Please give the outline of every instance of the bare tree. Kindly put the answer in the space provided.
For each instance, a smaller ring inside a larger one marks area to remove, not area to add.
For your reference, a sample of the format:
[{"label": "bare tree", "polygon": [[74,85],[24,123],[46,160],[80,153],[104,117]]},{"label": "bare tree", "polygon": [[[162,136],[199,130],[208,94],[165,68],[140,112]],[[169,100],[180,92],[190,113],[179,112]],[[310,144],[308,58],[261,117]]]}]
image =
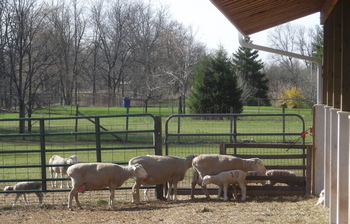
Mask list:
[{"label": "bare tree", "polygon": [[[285,80],[286,86],[292,85],[301,88],[302,92],[310,102],[314,102],[316,98],[316,82],[313,81],[316,79],[316,69],[313,69],[312,63],[287,56],[279,55],[272,55],[274,65],[280,67],[279,71],[283,72],[279,74],[279,80],[283,76],[285,76],[281,79]],[[312,28],[307,29],[305,26],[299,25],[293,25],[287,22],[287,24],[276,27],[273,31],[268,33],[268,39],[272,47],[278,49],[285,51],[292,52],[307,56],[312,56],[312,38],[315,34],[315,30]],[[270,82],[273,80],[269,76]]]},{"label": "bare tree", "polygon": [[166,52],[168,60],[166,64],[162,68],[164,71],[164,73],[170,76],[170,80],[168,81],[169,89],[173,89],[176,93],[179,93],[183,101],[182,106],[182,112],[185,113],[186,104],[185,106],[187,92],[189,91],[190,81],[193,77],[194,66],[197,64],[200,58],[204,54],[205,50],[204,45],[199,42],[195,41],[195,35],[192,27],[185,28],[183,25],[173,20],[168,26],[167,30],[164,32],[162,45],[166,47]]},{"label": "bare tree", "polygon": [[139,4],[137,14],[133,15],[137,22],[136,21],[135,37],[136,45],[134,74],[133,80],[134,86],[134,94],[142,96],[147,110],[148,101],[151,99],[158,99],[165,93],[167,85],[164,80],[165,76],[163,71],[159,65],[164,64],[165,59],[164,50],[162,50],[161,40],[163,35],[166,23],[166,19],[168,16],[166,8],[159,8],[158,10],[154,10],[151,6],[143,4]]},{"label": "bare tree", "polygon": [[[34,109],[34,105],[35,101],[40,94],[37,90],[44,78],[45,70],[47,67],[48,61],[47,52],[45,49],[46,43],[46,39],[41,38],[43,31],[44,22],[47,14],[42,4],[37,7],[35,0],[24,0],[22,1],[10,1],[6,6],[4,21],[6,29],[6,34],[3,39],[6,44],[6,51],[5,51],[2,59],[5,65],[2,70],[9,79],[9,88],[14,89],[14,96],[17,102],[19,111],[19,117],[24,118],[28,112],[30,115]],[[25,124],[24,120],[20,120],[19,125],[19,132],[24,134]]]},{"label": "bare tree", "polygon": [[[57,5],[52,6],[53,9],[50,15],[50,19],[53,32],[52,33],[52,43],[56,46],[56,62],[57,70],[60,78],[59,82],[61,95],[64,104],[72,105],[73,101],[73,93],[77,93],[78,89],[78,78],[82,70],[82,61],[84,57],[82,51],[83,47],[82,44],[86,26],[86,20],[84,19],[82,9],[77,1],[78,0],[72,0],[70,5],[66,5],[64,0]],[[77,98],[76,94],[74,98]]]},{"label": "bare tree", "polygon": [[[107,87],[108,93],[110,96],[110,103],[114,103],[118,87],[124,86],[127,72],[126,71],[129,67],[134,49],[134,41],[131,35],[135,27],[134,20],[134,15],[136,6],[130,2],[129,2],[119,0],[105,8],[101,2],[92,7],[92,14],[94,29],[96,34],[95,41],[96,39],[95,51],[98,47],[101,55],[99,68],[102,73],[102,77]],[[122,96],[124,93],[122,90]]]}]

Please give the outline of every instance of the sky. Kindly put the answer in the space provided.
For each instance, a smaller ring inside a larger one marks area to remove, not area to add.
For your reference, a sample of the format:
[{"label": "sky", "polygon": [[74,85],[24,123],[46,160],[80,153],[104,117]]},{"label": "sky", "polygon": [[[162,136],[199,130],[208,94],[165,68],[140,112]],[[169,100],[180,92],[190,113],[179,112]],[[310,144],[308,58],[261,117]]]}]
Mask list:
[{"label": "sky", "polygon": [[[209,49],[218,49],[218,45],[222,45],[229,54],[235,53],[239,47],[238,38],[238,32],[234,25],[228,21],[224,15],[208,0],[148,0],[152,3],[156,3],[161,2],[161,3],[169,6],[169,12],[172,18],[186,25],[191,25],[196,32],[197,41],[198,40],[206,44]],[[308,28],[320,24],[320,13],[315,13],[315,14],[292,21],[292,23],[301,24]],[[267,38],[267,34],[273,30],[272,28],[249,36],[254,44],[268,46]],[[263,60],[267,60],[270,54],[265,52],[259,51],[259,55]]]}]

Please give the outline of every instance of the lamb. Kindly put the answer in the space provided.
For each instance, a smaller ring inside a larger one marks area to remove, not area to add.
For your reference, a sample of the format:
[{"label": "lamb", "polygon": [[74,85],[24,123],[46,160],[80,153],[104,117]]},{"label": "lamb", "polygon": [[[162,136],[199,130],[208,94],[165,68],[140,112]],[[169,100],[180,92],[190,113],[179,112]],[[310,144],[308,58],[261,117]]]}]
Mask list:
[{"label": "lamb", "polygon": [[234,184],[234,185],[238,184],[241,189],[242,193],[241,201],[242,200],[243,202],[246,198],[246,192],[245,179],[247,175],[247,173],[241,170],[232,170],[228,171],[225,171],[215,175],[207,175],[203,177],[202,186],[206,186],[206,185],[211,183],[219,186],[217,199],[220,199],[220,196],[222,192],[222,188],[224,191],[224,201],[227,201],[228,199],[227,193],[228,187],[230,184]]},{"label": "lamb", "polygon": [[196,183],[203,187],[202,188],[204,193],[208,199],[210,198],[209,194],[207,190],[206,186],[202,186],[201,182],[203,177],[206,175],[214,175],[224,171],[235,170],[241,170],[245,172],[250,171],[257,171],[260,173],[265,173],[266,169],[262,162],[259,158],[244,159],[237,157],[229,155],[205,154],[197,156],[193,161],[192,165],[195,172],[193,177],[191,189],[191,198],[194,199],[194,190]]},{"label": "lamb", "polygon": [[272,186],[276,184],[277,182],[284,183],[285,183],[292,187],[300,185],[301,186],[305,184],[304,181],[298,181],[291,179],[288,178],[291,177],[297,177],[297,176],[293,171],[285,170],[268,170],[270,171],[266,172],[266,176],[267,176],[287,177],[280,180],[279,181],[273,180],[269,180],[269,182],[268,184]]},{"label": "lamb", "polygon": [[[65,164],[74,164],[79,163],[78,157],[75,155],[73,155],[68,158],[62,158],[61,156],[55,155],[51,157],[49,161],[49,165],[61,165],[63,166],[53,166],[49,168],[50,172],[50,179],[51,177],[52,179],[54,171],[56,173],[55,177],[56,179],[59,173],[62,179],[64,174],[65,175],[68,168],[68,166],[63,165]],[[56,187],[56,181],[52,181],[52,188]],[[60,188],[63,189],[63,180],[61,180],[61,184]],[[67,181],[67,187],[70,188],[69,183],[69,181]]]},{"label": "lamb", "polygon": [[72,211],[72,198],[75,197],[75,200],[79,208],[83,208],[82,207],[78,199],[78,192],[82,193],[86,190],[100,190],[108,186],[109,187],[110,195],[109,207],[113,209],[115,206],[114,201],[114,197],[115,189],[123,184],[127,179],[131,178],[135,178],[144,179],[148,177],[147,173],[144,169],[141,164],[135,164],[128,166],[121,166],[116,164],[110,163],[80,163],[72,165],[68,168],[67,173],[71,179],[72,183],[72,188],[69,194],[68,201],[68,208]]},{"label": "lamb", "polygon": [[[42,183],[39,181],[36,181],[32,182],[19,182],[12,186],[6,186],[4,189],[4,191],[16,191],[35,190],[40,190],[42,186]],[[30,205],[29,204],[26,197],[26,193],[25,193],[19,192],[21,193],[16,193],[16,196],[12,206],[13,207],[16,205],[18,198],[22,195],[26,205]],[[39,191],[35,192],[39,200],[39,204],[41,204],[43,199],[43,193]],[[7,194],[9,193],[5,193],[5,196],[9,195]]]},{"label": "lamb", "polygon": [[[245,186],[246,185],[250,183],[261,184],[263,186],[267,185],[266,184],[266,180],[246,180],[245,182]],[[264,172],[252,171],[248,171],[247,174],[247,176],[266,176],[266,173]]]},{"label": "lamb", "polygon": [[320,192],[319,197],[319,198],[316,204],[314,205],[324,205],[325,195],[325,190],[324,189]]},{"label": "lamb", "polygon": [[141,185],[145,186],[163,184],[168,182],[168,191],[166,197],[167,200],[170,200],[171,191],[172,187],[174,189],[173,197],[172,199],[177,202],[177,185],[179,181],[183,180],[187,170],[191,167],[192,161],[197,155],[189,155],[185,157],[166,156],[154,155],[147,155],[145,156],[140,156],[133,158],[129,161],[129,165],[140,163],[144,168],[148,174],[148,178],[144,179],[140,178],[135,178],[135,183],[132,189],[133,193],[133,197],[132,202],[137,204],[141,202],[140,201],[139,189]]}]

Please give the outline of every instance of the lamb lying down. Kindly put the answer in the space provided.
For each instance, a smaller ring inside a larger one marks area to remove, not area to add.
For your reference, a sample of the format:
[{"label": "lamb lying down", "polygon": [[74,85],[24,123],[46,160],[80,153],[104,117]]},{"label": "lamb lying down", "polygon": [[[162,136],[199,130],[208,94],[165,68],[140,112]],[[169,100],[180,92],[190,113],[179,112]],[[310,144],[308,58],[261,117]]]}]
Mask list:
[{"label": "lamb lying down", "polygon": [[266,176],[279,177],[283,177],[283,179],[278,181],[274,180],[270,180],[268,184],[272,186],[279,182],[287,184],[292,187],[297,186],[303,186],[305,185],[305,181],[298,181],[291,179],[288,178],[291,177],[297,177],[297,176],[293,171],[285,170],[270,170],[266,172]]},{"label": "lamb lying down", "polygon": [[246,192],[245,179],[247,175],[245,171],[239,170],[232,170],[228,171],[225,171],[220,173],[216,175],[208,175],[204,176],[202,183],[202,186],[206,186],[206,185],[211,183],[219,186],[218,193],[218,199],[220,199],[220,196],[222,192],[222,188],[224,191],[224,201],[228,201],[227,191],[230,184],[238,184],[241,190],[242,194],[241,200],[244,201],[246,198]]},{"label": "lamb lying down", "polygon": [[73,196],[78,206],[78,207],[82,207],[78,199],[78,192],[83,192],[86,190],[100,190],[106,187],[109,187],[110,195],[110,200],[109,204],[110,208],[114,208],[114,195],[115,189],[123,184],[127,179],[132,178],[139,178],[143,179],[147,178],[148,174],[140,164],[136,164],[128,166],[121,166],[116,164],[110,163],[78,163],[69,167],[67,171],[67,175],[71,178],[72,184],[72,188],[69,194],[68,203],[68,208],[72,211],[72,202]]},{"label": "lamb lying down", "polygon": [[[16,184],[12,186],[6,186],[4,189],[4,191],[15,191],[34,190],[40,190],[42,186],[42,183],[39,181],[35,182],[19,182]],[[22,195],[24,200],[27,206],[29,204],[26,197],[26,193],[16,193],[16,196],[14,202],[12,206],[15,206],[19,197]],[[37,192],[35,192],[39,200],[39,204],[41,204],[43,199],[43,193],[39,191]],[[5,196],[9,195],[7,194],[9,193],[5,193]]]}]

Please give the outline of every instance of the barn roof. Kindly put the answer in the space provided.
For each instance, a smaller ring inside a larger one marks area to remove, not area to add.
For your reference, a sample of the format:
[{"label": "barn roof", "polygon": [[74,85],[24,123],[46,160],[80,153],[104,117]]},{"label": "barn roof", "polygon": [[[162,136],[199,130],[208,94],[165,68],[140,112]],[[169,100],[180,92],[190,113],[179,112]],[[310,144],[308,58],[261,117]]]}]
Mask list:
[{"label": "barn roof", "polygon": [[263,30],[279,25],[314,13],[321,12],[320,24],[322,24],[328,16],[331,11],[338,0],[210,0],[227,18],[238,30],[238,31],[244,35],[250,35]]}]

